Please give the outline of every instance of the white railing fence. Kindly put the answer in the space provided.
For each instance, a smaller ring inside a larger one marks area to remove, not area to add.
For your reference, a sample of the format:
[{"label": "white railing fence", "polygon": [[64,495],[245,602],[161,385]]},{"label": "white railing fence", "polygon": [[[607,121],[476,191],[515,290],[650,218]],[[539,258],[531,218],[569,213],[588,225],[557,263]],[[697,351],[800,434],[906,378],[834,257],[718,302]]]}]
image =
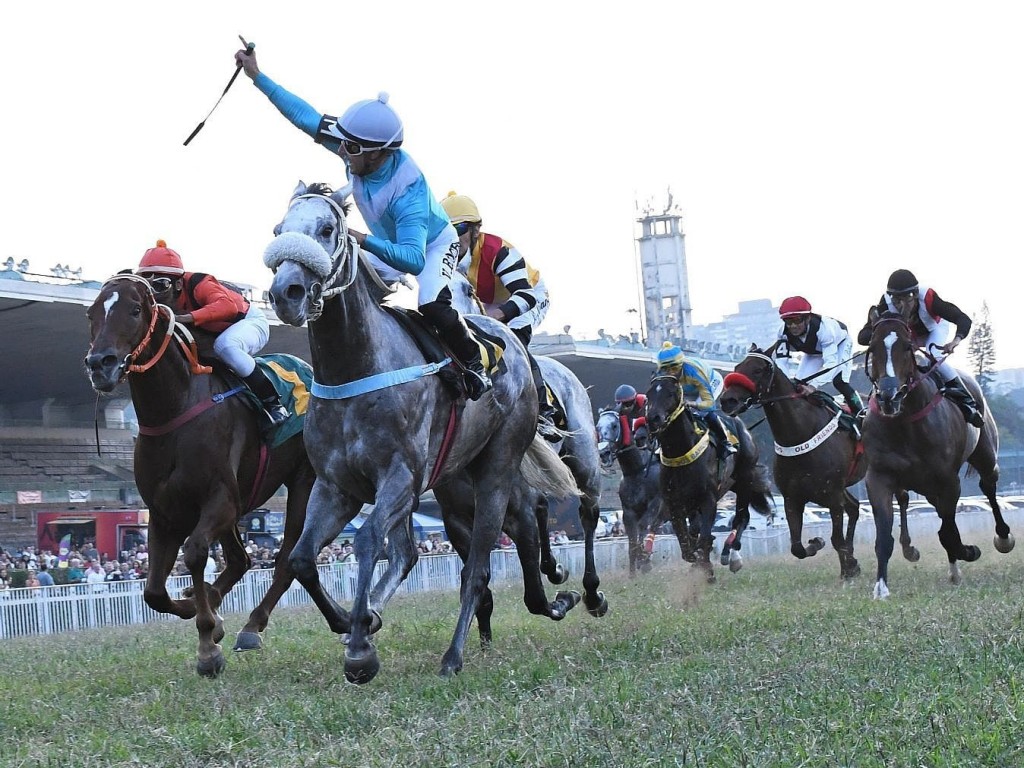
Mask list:
[{"label": "white railing fence", "polygon": [[[83,584],[50,587],[10,589],[0,593],[0,638],[54,634],[93,628],[178,620],[173,616],[157,613],[147,606],[143,598],[144,581],[136,580],[91,585]],[[457,555],[422,555],[397,594],[444,590],[459,590],[462,564]],[[272,569],[250,570],[222,601],[220,613],[249,614],[263,598],[273,578]],[[742,555],[746,561],[789,553],[789,533],[784,521],[763,531],[747,531],[743,537]],[[354,600],[356,563],[336,563],[319,567],[320,577],[329,593],[343,605]],[[627,569],[629,561],[625,538],[600,539],[594,546],[598,574]],[[491,583],[497,585],[522,580],[522,572],[516,550],[496,550],[491,553]],[[554,547],[555,558],[573,575],[564,587],[579,589],[584,567],[584,550],[581,541]],[[989,512],[957,515],[960,532],[991,535],[994,526]],[[938,526],[938,516],[911,516],[910,529],[915,540],[934,542]],[[679,560],[679,549],[675,536],[657,536],[653,553],[654,561]],[[871,515],[862,515],[856,538],[859,549],[873,554],[874,527]],[[279,601],[277,608],[311,606],[313,602],[296,581]],[[179,576],[168,579],[168,590],[172,597],[179,597],[192,578]],[[817,535],[829,540],[830,524],[804,526],[803,540]],[[1012,528],[1024,515],[1005,513]],[[378,562],[375,579],[383,573],[386,562]]]}]

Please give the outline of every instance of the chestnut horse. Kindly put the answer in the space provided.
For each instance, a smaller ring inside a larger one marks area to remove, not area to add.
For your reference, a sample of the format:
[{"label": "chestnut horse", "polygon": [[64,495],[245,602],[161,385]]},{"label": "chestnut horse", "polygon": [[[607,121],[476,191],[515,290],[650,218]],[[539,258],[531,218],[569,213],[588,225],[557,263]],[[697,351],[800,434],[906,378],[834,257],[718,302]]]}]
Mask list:
[{"label": "chestnut horse", "polygon": [[[813,556],[825,545],[819,536],[802,543],[802,530],[805,505],[810,502],[829,508],[832,524],[831,545],[838,555],[841,579],[857,577],[862,570],[854,554],[854,535],[860,512],[858,501],[847,489],[863,479],[867,469],[863,448],[851,430],[840,428],[840,406],[827,404],[823,393],[801,394],[796,384],[779,366],[773,357],[777,344],[763,350],[753,344],[747,355],[726,378],[719,402],[724,412],[735,416],[754,406],[762,407],[775,442],[774,480],[785,501],[785,509],[791,540],[791,554],[800,559]],[[921,555],[911,544],[906,517],[910,494],[901,489],[896,492],[901,511],[901,543],[905,558],[915,563]],[[844,531],[844,511],[848,522]]]},{"label": "chestnut horse", "polygon": [[941,521],[939,539],[948,556],[950,581],[958,585],[961,580],[957,560],[976,561],[981,554],[979,547],[963,543],[955,518],[961,490],[960,470],[965,462],[979,474],[980,487],[990,503],[995,523],[994,547],[1002,554],[1011,551],[1015,541],[1002,515],[995,493],[998,479],[998,430],[977,381],[962,371],[960,377],[974,397],[985,420],[980,429],[967,424],[958,406],[943,396],[942,383],[932,376],[936,362],[933,358],[921,369],[912,331],[900,315],[887,312],[873,324],[865,365],[873,387],[862,432],[868,458],[866,483],[876,525],[877,578],[873,592],[874,599],[888,598],[888,562],[892,553],[893,492],[904,488],[923,494],[935,508]]},{"label": "chestnut horse", "polygon": [[[175,322],[172,309],[158,304],[147,280],[130,274],[120,274],[106,280],[88,311],[92,340],[85,363],[93,388],[106,394],[127,377],[140,426],[133,463],[138,490],[149,508],[149,568],[143,599],[156,611],[195,620],[199,636],[197,673],[211,678],[226,667],[220,644],[225,632],[217,610],[223,598],[251,566],[239,536],[237,526],[240,516],[268,500],[283,484],[288,490],[285,533],[270,589],[239,634],[235,650],[258,648],[272,608],[294,580],[287,557],[299,535],[315,476],[304,447],[301,427],[273,448],[263,442],[255,411],[246,401],[244,388],[200,364],[194,336]],[[165,587],[181,546],[193,583],[190,596],[172,600]],[[222,544],[226,566],[211,585],[203,580],[209,549],[216,540]],[[293,365],[309,367],[297,359],[288,357]]]}]

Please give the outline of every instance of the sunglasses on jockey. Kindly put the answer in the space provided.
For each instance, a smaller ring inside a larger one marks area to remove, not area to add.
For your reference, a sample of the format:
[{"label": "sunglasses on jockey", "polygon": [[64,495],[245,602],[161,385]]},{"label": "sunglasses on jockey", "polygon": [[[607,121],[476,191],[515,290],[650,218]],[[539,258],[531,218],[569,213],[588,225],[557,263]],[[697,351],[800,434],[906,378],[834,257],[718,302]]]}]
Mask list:
[{"label": "sunglasses on jockey", "polygon": [[462,222],[453,225],[457,233],[460,237],[470,231],[470,229],[474,226],[474,222]]}]

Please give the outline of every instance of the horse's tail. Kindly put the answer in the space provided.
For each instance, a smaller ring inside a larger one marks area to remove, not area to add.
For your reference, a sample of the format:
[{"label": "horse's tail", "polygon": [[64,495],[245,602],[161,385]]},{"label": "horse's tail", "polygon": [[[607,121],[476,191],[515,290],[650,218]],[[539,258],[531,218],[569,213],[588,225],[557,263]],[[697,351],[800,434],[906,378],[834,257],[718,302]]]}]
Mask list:
[{"label": "horse's tail", "polygon": [[583,495],[572,473],[542,437],[536,434],[524,456],[520,466],[521,473],[528,486],[548,496],[560,499]]},{"label": "horse's tail", "polygon": [[751,473],[750,488],[750,506],[760,513],[769,517],[774,514],[774,506],[771,494],[771,486],[766,465],[758,463],[754,467]]}]

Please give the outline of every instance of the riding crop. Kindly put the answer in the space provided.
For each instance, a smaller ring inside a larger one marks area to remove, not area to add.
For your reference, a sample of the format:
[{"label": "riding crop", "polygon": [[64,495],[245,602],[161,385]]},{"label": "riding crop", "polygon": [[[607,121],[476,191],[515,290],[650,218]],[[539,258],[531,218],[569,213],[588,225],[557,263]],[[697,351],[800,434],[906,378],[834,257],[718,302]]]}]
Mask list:
[{"label": "riding crop", "polygon": [[[183,146],[188,146],[191,141],[203,127],[207,121],[235,81],[242,68],[241,62],[236,64],[236,69],[217,101],[203,120],[201,121],[184,142]],[[249,43],[239,34],[239,38],[250,54],[255,49],[255,43]]]}]

